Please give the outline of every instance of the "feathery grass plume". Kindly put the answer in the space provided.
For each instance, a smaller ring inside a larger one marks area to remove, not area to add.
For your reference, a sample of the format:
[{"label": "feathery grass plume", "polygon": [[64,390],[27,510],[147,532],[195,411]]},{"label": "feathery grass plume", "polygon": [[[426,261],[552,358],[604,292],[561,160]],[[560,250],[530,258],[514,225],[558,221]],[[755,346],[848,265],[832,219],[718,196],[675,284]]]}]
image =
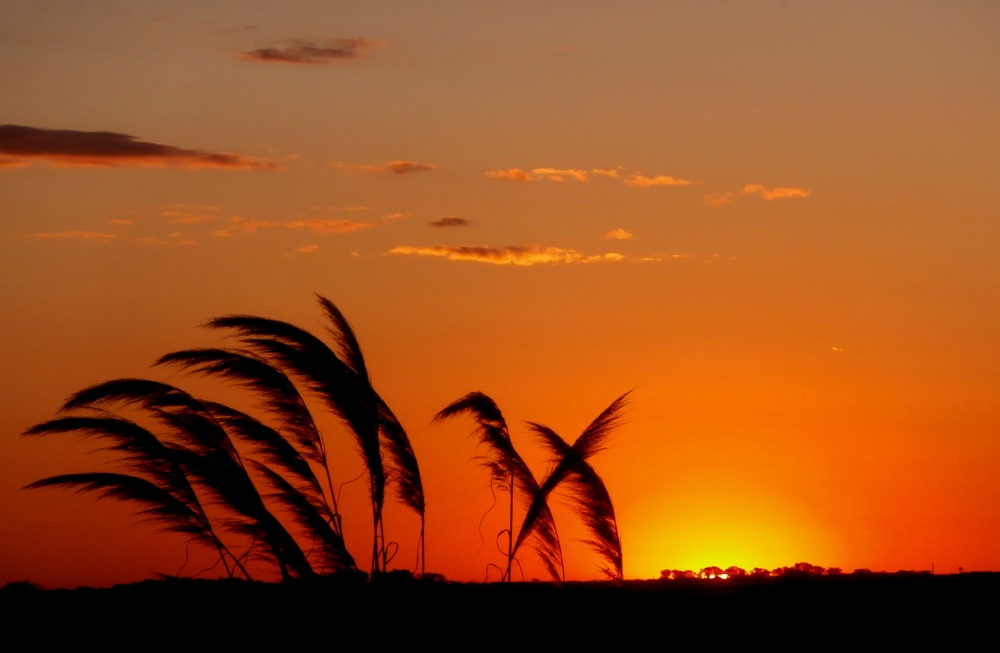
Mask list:
[{"label": "feathery grass plume", "polygon": [[[356,569],[356,564],[347,549],[342,535],[334,528],[337,522],[325,498],[320,484],[308,462],[279,432],[251,416],[221,404],[205,402],[207,406],[234,438],[250,443],[265,462],[250,460],[251,467],[263,476],[276,490],[270,497],[281,507],[287,510],[312,541],[322,543],[321,572],[327,572]],[[283,469],[288,477],[282,476],[267,464]]]},{"label": "feathery grass plume", "polygon": [[[481,458],[481,463],[491,474],[491,483],[510,492],[509,507],[508,546],[506,568],[501,579],[510,583],[512,567],[518,548],[527,538],[531,540],[545,567],[554,580],[560,580],[563,575],[562,553],[554,520],[545,498],[539,495],[540,489],[529,468],[514,448],[505,419],[494,401],[482,392],[470,392],[447,406],[435,415],[434,423],[466,412],[476,420],[479,443],[487,447],[488,453]],[[516,499],[529,508],[537,502],[536,515],[530,532],[517,535],[515,544],[514,523],[514,507]]]},{"label": "feathery grass plume", "polygon": [[41,423],[25,431],[22,435],[35,436],[62,433],[75,433],[80,436],[111,440],[112,444],[104,449],[123,453],[120,461],[135,474],[97,473],[65,474],[46,478],[27,485],[26,489],[49,487],[66,487],[81,491],[93,491],[104,497],[134,501],[144,506],[140,512],[170,531],[188,535],[194,540],[216,549],[228,575],[232,578],[236,571],[249,580],[249,573],[218,536],[186,474],[178,463],[175,445],[164,444],[149,431],[133,421],[113,416],[68,416]]},{"label": "feathery grass plume", "polygon": [[[317,464],[323,470],[329,495],[329,508],[332,530],[343,538],[342,521],[332,480],[325,443],[304,400],[293,382],[281,371],[250,352],[226,349],[207,348],[180,351],[167,354],[156,360],[156,365],[175,365],[191,371],[220,377],[256,393],[263,407],[280,425],[281,433],[286,433],[304,458]],[[290,471],[310,483],[313,476],[309,467],[300,465]],[[286,452],[278,458],[291,457],[290,452]],[[282,443],[276,442],[274,446],[282,447]]]},{"label": "feathery grass plume", "polygon": [[161,437],[173,443],[174,456],[191,483],[204,491],[213,503],[225,511],[227,529],[264,544],[264,557],[277,564],[283,579],[312,576],[314,572],[297,543],[275,516],[269,511],[247,471],[241,456],[228,433],[204,403],[175,386],[151,380],[126,378],[109,381],[89,387],[74,394],[63,405],[62,411],[86,408],[98,409],[115,404],[137,405],[148,412],[167,430]]},{"label": "feathery grass plume", "polygon": [[621,423],[629,391],[614,400],[583,432],[571,446],[550,428],[530,421],[529,426],[546,446],[553,456],[553,467],[543,482],[535,501],[529,509],[520,532],[520,537],[526,537],[535,527],[537,516],[543,508],[542,500],[546,498],[559,486],[566,485],[573,510],[580,517],[591,536],[586,542],[598,555],[602,562],[600,569],[608,578],[619,581],[623,579],[622,548],[613,504],[604,482],[587,460],[597,453],[607,448],[607,441],[611,434]]},{"label": "feathery grass plume", "polygon": [[[286,322],[246,315],[231,315],[211,320],[207,326],[235,331],[245,349],[302,383],[349,427],[368,472],[373,524],[372,573],[386,572],[389,556],[385,538],[383,515],[386,482],[390,478],[400,482],[400,494],[408,506],[418,511],[423,525],[424,509],[423,492],[418,468],[405,432],[388,410],[385,404],[372,387],[356,336],[337,308],[323,297],[317,296],[330,323],[328,330],[337,348],[336,352],[311,333]],[[388,452],[388,461],[382,458]]]}]

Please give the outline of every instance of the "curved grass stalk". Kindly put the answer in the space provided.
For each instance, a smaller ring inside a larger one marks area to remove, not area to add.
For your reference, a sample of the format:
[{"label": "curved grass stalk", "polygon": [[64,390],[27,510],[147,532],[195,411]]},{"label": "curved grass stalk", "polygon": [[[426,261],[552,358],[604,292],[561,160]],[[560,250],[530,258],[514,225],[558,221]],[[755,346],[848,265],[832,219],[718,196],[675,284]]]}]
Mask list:
[{"label": "curved grass stalk", "polygon": [[[489,471],[492,482],[509,490],[508,543],[506,555],[506,567],[501,579],[510,583],[513,563],[520,544],[527,540],[531,540],[545,567],[554,580],[560,580],[563,575],[562,554],[554,519],[544,497],[539,498],[539,487],[529,468],[514,448],[506,422],[500,410],[491,398],[480,392],[471,392],[453,402],[437,413],[434,418],[435,422],[464,413],[470,414],[476,422],[479,443],[487,447],[487,454],[481,458],[481,464]],[[530,531],[514,537],[514,501],[520,501],[529,509],[537,502],[536,514]]]}]

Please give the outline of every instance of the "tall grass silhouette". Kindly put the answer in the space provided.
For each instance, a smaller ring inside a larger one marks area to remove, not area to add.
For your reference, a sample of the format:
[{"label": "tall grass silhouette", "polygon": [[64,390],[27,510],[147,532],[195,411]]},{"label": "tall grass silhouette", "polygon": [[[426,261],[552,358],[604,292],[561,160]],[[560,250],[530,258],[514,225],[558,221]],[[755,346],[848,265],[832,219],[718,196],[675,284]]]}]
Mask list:
[{"label": "tall grass silhouette", "polygon": [[[26,488],[63,487],[137,503],[141,514],[164,527],[215,548],[228,575],[250,578],[246,561],[260,558],[275,566],[284,580],[358,568],[344,541],[342,520],[331,478],[329,450],[303,395],[318,399],[349,428],[368,472],[372,514],[371,574],[386,572],[397,545],[387,541],[383,515],[386,485],[394,486],[401,501],[421,516],[419,571],[424,567],[424,495],[417,461],[404,428],[371,384],[358,342],[349,324],[333,303],[318,295],[335,348],[305,330],[285,322],[248,315],[232,315],[213,319],[206,326],[234,331],[240,346],[232,349],[194,349],[167,354],[156,361],[231,382],[254,392],[266,414],[263,420],[224,404],[198,399],[173,385],[145,379],[116,379],[87,388],[71,396],[59,411],[71,414],[36,425],[23,433],[32,436],[66,433],[109,441],[126,473],[91,473],[58,475],[30,483]],[[295,523],[295,535],[284,524]],[[313,471],[320,468],[325,484]]]},{"label": "tall grass silhouette", "polygon": [[[236,346],[180,350],[161,356],[154,365],[174,368],[240,389],[257,416],[233,406],[197,397],[174,385],[150,379],[122,378],[96,384],[74,393],[61,405],[58,417],[26,429],[25,436],[73,435],[106,443],[102,450],[112,454],[121,471],[59,474],[26,485],[32,489],[59,487],[135,504],[139,516],[215,551],[227,577],[252,580],[261,564],[272,567],[284,581],[361,570],[345,541],[343,517],[334,485],[334,460],[312,410],[319,404],[345,426],[365,467],[371,510],[370,578],[386,573],[399,545],[387,539],[384,511],[387,490],[420,518],[416,572],[426,575],[425,500],[418,460],[403,425],[372,385],[356,335],[336,305],[317,294],[331,343],[287,322],[250,315],[229,315],[209,320],[205,326],[228,333]],[[465,414],[475,419],[480,444],[487,449],[480,461],[490,474],[491,487],[509,494],[508,525],[498,535],[506,559],[499,569],[502,582],[511,582],[521,547],[534,548],[552,580],[566,578],[562,549],[549,499],[555,493],[564,493],[589,533],[588,545],[598,554],[603,572],[611,579],[622,580],[622,547],[609,492],[588,461],[607,446],[609,436],[620,424],[628,393],[613,401],[571,445],[545,425],[528,421],[528,428],[550,453],[548,472],[539,483],[513,445],[505,418],[494,401],[482,392],[471,392],[436,413],[435,422]],[[524,518],[515,522],[515,505],[520,505]]]},{"label": "tall grass silhouette", "polygon": [[[505,419],[494,401],[482,392],[471,392],[450,404],[436,414],[435,422],[464,413],[476,420],[479,441],[488,451],[479,461],[490,472],[491,486],[509,493],[508,527],[498,534],[498,538],[507,537],[505,566],[500,578],[510,583],[513,564],[522,545],[531,543],[551,577],[558,581],[566,577],[558,531],[548,501],[554,490],[563,489],[568,496],[573,510],[582,520],[590,535],[587,544],[600,556],[602,573],[617,582],[623,579],[622,548],[613,504],[604,482],[587,460],[606,448],[608,438],[621,423],[629,392],[617,398],[597,417],[571,445],[549,427],[530,421],[528,426],[550,452],[549,471],[540,484],[514,447]],[[525,507],[524,518],[515,534],[514,505],[519,502]]]}]

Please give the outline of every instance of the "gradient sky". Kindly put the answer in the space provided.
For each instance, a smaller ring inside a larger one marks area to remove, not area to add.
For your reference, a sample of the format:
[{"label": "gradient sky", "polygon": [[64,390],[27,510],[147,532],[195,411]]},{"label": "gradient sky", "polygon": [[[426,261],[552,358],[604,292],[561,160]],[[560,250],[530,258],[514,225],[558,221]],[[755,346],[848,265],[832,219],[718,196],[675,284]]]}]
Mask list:
[{"label": "gradient sky", "polygon": [[[0,352],[0,581],[29,580],[50,587],[109,584],[198,569],[180,539],[135,522],[129,507],[63,491],[18,489],[46,475],[104,469],[93,442],[19,437],[82,387],[118,377],[150,377],[208,394],[227,390],[150,364],[167,351],[225,343],[200,325],[213,316],[250,312],[322,330],[316,292],[337,303],[358,333],[375,386],[406,426],[421,465],[427,498],[427,568],[455,580],[483,580],[503,514],[498,507],[479,525],[492,500],[468,419],[431,424],[434,413],[472,389],[492,395],[511,425],[513,440],[540,477],[546,460],[522,423],[543,422],[571,441],[614,397],[633,389],[628,417],[609,449],[593,460],[615,499],[629,579],[712,565],[773,568],[800,562],[851,569],[1000,570],[1000,126],[1000,5],[990,1],[699,2],[182,2],[6,0],[0,26]],[[582,545],[574,517],[555,504],[571,579],[597,578],[597,559]],[[348,541],[359,556],[369,538],[364,486],[346,485]],[[412,517],[393,507],[386,525],[401,551],[393,566],[414,569],[417,529]],[[330,420],[326,432],[343,446],[339,471],[346,482],[363,470],[341,430]],[[527,555],[525,577],[543,575]]]}]

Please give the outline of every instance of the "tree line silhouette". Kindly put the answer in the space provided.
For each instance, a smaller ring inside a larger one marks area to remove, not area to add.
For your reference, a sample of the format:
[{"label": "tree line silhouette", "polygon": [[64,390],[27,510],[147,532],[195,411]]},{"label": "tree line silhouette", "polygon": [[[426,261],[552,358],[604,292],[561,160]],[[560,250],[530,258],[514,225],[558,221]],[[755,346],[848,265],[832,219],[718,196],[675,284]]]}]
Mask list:
[{"label": "tree line silhouette", "polygon": [[[236,347],[189,349],[163,355],[154,365],[175,367],[234,385],[250,394],[262,415],[256,416],[228,405],[197,397],[173,385],[149,379],[123,378],[96,384],[73,394],[58,410],[62,415],[25,430],[27,436],[71,434],[108,443],[104,450],[114,452],[123,471],[59,474],[30,483],[26,488],[59,487],[133,503],[142,516],[215,551],[227,577],[253,580],[251,561],[275,567],[283,581],[361,570],[345,541],[329,446],[313,415],[312,403],[322,405],[346,427],[365,466],[371,511],[370,578],[386,573],[399,545],[388,538],[384,516],[387,489],[420,519],[416,573],[425,576],[425,497],[417,458],[404,427],[372,385],[357,337],[338,307],[318,294],[332,348],[322,339],[288,322],[249,315],[230,315],[209,320],[206,326],[228,332],[238,342]],[[548,500],[556,489],[568,492],[574,514],[582,520],[605,577],[623,580],[621,542],[610,494],[588,459],[606,448],[609,435],[620,425],[629,392],[615,399],[572,444],[541,423],[529,422],[528,427],[550,453],[548,473],[538,481],[516,450],[503,416],[490,396],[472,391],[436,413],[435,421],[467,414],[474,419],[491,485],[509,495],[509,524],[496,538],[505,542],[501,579],[509,583],[522,546],[533,547],[553,581],[566,578],[560,541]],[[524,515],[515,531],[515,505],[521,505]]]}]

